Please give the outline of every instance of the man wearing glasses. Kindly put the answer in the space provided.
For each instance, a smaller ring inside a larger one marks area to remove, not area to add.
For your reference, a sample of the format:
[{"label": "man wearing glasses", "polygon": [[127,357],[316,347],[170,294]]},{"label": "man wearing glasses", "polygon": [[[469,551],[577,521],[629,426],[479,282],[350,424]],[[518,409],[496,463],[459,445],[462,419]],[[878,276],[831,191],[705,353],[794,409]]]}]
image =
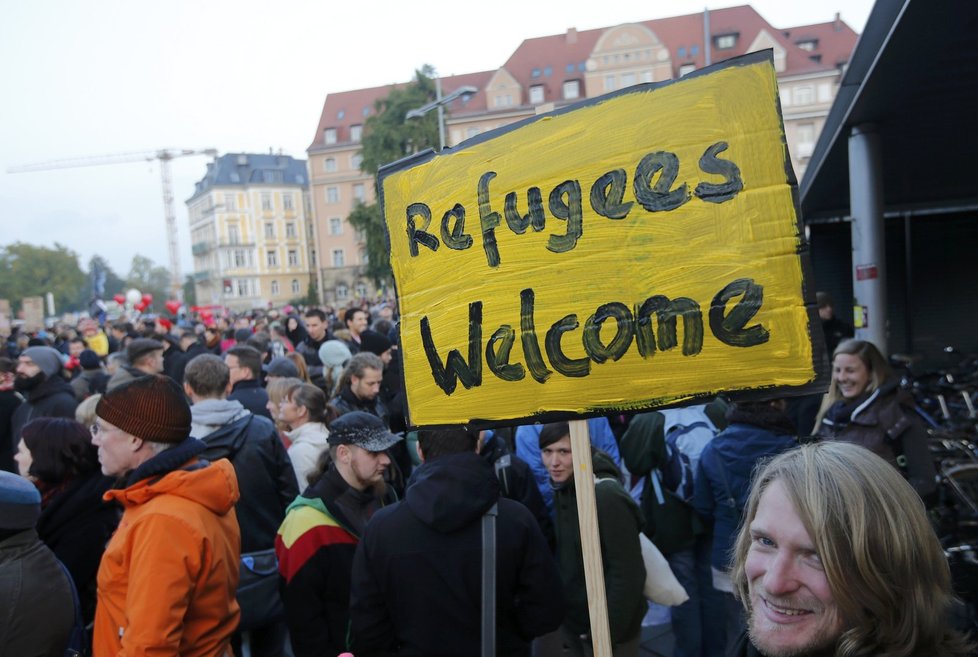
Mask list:
[{"label": "man wearing glasses", "polygon": [[235,596],[239,570],[240,536],[234,506],[240,495],[233,466],[225,458],[211,463],[199,458],[206,445],[190,435],[191,411],[178,384],[163,375],[142,376],[107,393],[98,402],[92,440],[97,448],[103,474],[120,478],[119,487],[105,494],[106,501],[116,501],[125,509],[120,525],[108,544],[98,574],[98,597],[93,640],[94,655],[179,655],[189,657],[222,657],[231,653],[230,640],[240,615]]}]

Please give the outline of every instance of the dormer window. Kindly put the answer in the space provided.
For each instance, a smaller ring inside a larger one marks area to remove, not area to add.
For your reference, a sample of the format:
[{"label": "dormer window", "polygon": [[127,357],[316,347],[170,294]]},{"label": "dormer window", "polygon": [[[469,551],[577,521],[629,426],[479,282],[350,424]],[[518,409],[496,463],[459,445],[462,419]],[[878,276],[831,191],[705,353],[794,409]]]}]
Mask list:
[{"label": "dormer window", "polygon": [[735,34],[725,34],[714,37],[714,41],[716,49],[726,49],[733,48],[736,44],[738,34],[734,33]]},{"label": "dormer window", "polygon": [[337,132],[335,128],[325,128],[324,131],[324,142],[328,145],[337,143]]},{"label": "dormer window", "polygon": [[810,52],[814,51],[817,47],[818,43],[818,39],[810,39],[806,40],[803,40],[796,43],[797,46],[802,49]]},{"label": "dormer window", "polygon": [[531,104],[535,105],[540,104],[544,102],[544,85],[532,85],[529,90],[529,99]]},{"label": "dormer window", "polygon": [[350,137],[351,141],[356,142],[360,142],[362,135],[362,125],[353,125],[350,129]]}]

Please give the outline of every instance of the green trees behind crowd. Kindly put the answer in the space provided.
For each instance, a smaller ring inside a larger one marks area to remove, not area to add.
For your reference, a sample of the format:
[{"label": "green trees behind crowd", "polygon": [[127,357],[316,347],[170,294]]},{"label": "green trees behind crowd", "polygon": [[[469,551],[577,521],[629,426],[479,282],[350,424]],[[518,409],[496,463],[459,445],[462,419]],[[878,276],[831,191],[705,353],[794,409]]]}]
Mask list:
[{"label": "green trees behind crowd", "polygon": [[104,293],[101,298],[108,300],[132,287],[153,295],[155,309],[159,310],[168,297],[170,275],[168,270],[144,256],[138,254],[133,257],[128,275],[121,277],[111,268],[103,257],[96,255],[91,258],[85,271],[81,268],[78,254],[67,247],[58,243],[52,248],[18,242],[0,247],[0,299],[8,299],[15,314],[20,308],[23,297],[53,295],[56,313],[88,310],[93,294],[94,275],[96,270],[104,273]]}]

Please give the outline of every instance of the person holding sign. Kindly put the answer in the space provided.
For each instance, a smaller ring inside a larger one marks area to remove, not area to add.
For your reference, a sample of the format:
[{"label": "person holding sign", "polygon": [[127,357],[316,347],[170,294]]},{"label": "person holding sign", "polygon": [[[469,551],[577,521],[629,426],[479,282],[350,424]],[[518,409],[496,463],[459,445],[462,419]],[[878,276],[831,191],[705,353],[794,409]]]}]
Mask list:
[{"label": "person holding sign", "polygon": [[563,627],[564,637],[574,657],[589,657],[594,654],[590,638],[590,623],[575,485],[594,485],[608,610],[609,628],[614,657],[638,657],[641,623],[646,611],[646,603],[643,593],[645,570],[638,536],[644,524],[642,514],[637,505],[620,483],[620,472],[602,451],[592,449],[595,482],[575,482],[569,426],[565,421],[544,425],[540,433],[539,444],[544,464],[547,468],[554,493],[556,519],[557,561],[564,584],[567,614]]},{"label": "person holding sign", "polygon": [[729,654],[733,657],[812,657],[824,655],[905,655],[911,657],[954,657],[972,654],[962,636],[951,628],[947,619],[953,600],[949,567],[920,499],[912,488],[886,461],[861,447],[847,443],[827,442],[802,446],[776,457],[763,468],[754,481],[735,546],[732,576],[735,591],[748,616],[748,630]]}]

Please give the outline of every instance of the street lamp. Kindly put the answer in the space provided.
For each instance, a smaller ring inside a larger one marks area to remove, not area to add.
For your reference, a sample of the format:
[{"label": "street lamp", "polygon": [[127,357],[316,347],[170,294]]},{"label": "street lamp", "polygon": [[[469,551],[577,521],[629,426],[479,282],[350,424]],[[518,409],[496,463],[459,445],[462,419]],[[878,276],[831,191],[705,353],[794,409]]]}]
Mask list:
[{"label": "street lamp", "polygon": [[445,135],[444,112],[443,107],[460,97],[468,97],[478,93],[478,88],[470,85],[464,85],[456,89],[446,96],[442,97],[440,78],[435,78],[436,88],[436,99],[418,108],[409,110],[405,115],[407,119],[422,117],[433,109],[437,109],[438,113],[439,139],[440,146],[439,150],[443,150],[445,146]]}]

